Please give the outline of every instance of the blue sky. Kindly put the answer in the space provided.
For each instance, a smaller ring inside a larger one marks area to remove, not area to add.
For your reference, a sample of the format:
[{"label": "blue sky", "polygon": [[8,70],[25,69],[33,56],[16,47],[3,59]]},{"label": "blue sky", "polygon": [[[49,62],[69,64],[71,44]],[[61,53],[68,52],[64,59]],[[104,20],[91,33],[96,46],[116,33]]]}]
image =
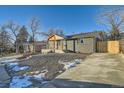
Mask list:
[{"label": "blue sky", "polygon": [[0,6],[0,24],[2,24],[6,22],[8,20],[13,20],[17,22],[22,25],[28,25],[30,18],[34,16],[39,18],[41,22],[40,25],[41,25],[40,30],[41,31],[48,31],[48,29],[53,28],[59,28],[64,30],[65,34],[79,33],[82,32],[88,32],[96,30],[100,30],[104,29],[100,27],[96,22],[95,18],[99,12],[102,6],[85,6],[81,5],[83,6]]}]

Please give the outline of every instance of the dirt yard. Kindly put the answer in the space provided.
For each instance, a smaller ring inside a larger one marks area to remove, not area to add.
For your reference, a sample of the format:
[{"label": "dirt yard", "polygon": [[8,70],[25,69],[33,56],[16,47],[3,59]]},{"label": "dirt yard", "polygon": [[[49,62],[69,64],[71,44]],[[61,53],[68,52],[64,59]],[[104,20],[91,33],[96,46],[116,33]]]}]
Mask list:
[{"label": "dirt yard", "polygon": [[[13,62],[12,64],[10,63],[5,66],[7,71],[11,77],[12,78],[18,79],[16,81],[20,78],[23,78],[25,77],[25,75],[31,76],[35,76],[39,78],[39,77],[43,76],[39,73],[45,73],[45,80],[49,81],[50,80],[54,79],[55,77],[59,75],[65,71],[66,70],[62,68],[64,68],[64,64],[60,64],[60,62],[65,62],[63,63],[74,61],[72,60],[79,59],[83,60],[90,54],[82,54],[70,53],[66,53],[62,54],[50,53],[52,54],[42,55],[43,54],[39,55],[35,55],[28,59],[23,60],[15,61],[15,63]],[[32,81],[34,85],[30,87],[41,87],[41,78],[40,80],[36,80],[32,79]],[[18,76],[20,77],[16,77],[17,76]],[[24,76],[22,77],[21,77],[20,76]]]},{"label": "dirt yard", "polygon": [[114,54],[100,53],[96,53],[89,56],[80,64],[76,67],[68,70],[60,75],[54,80],[52,81],[55,86],[60,87],[124,87],[124,55],[122,54]]}]

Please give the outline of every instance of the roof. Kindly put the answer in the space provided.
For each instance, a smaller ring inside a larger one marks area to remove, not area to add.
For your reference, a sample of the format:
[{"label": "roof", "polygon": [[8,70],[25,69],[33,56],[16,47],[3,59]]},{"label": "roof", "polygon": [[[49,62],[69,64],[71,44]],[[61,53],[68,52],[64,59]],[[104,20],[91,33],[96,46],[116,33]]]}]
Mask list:
[{"label": "roof", "polygon": [[[52,40],[50,41],[55,40],[60,40],[64,39],[64,37],[56,34],[52,34],[54,35],[50,35],[48,38],[48,40]],[[54,37],[55,35],[55,39]]]},{"label": "roof", "polygon": [[77,34],[71,35],[64,37],[67,39],[71,39],[84,38],[96,38],[100,36],[98,35],[102,32],[100,31],[96,31],[94,32],[90,32]]}]

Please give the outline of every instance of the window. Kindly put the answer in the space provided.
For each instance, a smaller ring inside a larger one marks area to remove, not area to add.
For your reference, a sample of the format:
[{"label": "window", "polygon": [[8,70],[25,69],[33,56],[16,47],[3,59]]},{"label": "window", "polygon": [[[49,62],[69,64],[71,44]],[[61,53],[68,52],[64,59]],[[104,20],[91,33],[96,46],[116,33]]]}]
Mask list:
[{"label": "window", "polygon": [[81,39],[80,42],[83,43],[83,39]]}]

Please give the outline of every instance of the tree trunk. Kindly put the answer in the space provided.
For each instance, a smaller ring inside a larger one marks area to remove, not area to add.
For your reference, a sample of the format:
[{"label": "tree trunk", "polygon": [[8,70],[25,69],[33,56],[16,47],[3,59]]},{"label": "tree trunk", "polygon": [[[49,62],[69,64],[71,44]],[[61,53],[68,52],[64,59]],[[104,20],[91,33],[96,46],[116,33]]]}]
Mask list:
[{"label": "tree trunk", "polygon": [[35,53],[35,36],[33,32],[33,53]]},{"label": "tree trunk", "polygon": [[16,38],[16,54],[20,53],[19,52],[17,40]]}]

